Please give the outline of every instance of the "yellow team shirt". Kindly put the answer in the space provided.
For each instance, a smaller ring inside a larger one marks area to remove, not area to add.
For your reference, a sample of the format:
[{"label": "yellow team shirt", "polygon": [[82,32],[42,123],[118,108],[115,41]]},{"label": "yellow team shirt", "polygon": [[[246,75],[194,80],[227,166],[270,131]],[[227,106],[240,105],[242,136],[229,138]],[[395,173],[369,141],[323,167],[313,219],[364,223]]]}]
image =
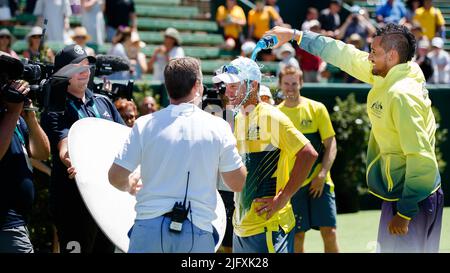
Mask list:
[{"label": "yellow team shirt", "polygon": [[[302,185],[303,187],[309,184],[319,173],[322,167],[322,160],[324,151],[323,140],[336,135],[332,125],[327,108],[321,103],[301,96],[301,103],[295,107],[286,107],[283,101],[278,107],[292,122],[297,129],[308,139],[319,154],[319,156],[314,164],[312,169],[307,178]],[[335,188],[331,178],[330,172],[328,172],[325,179],[325,182],[330,185],[332,191]],[[289,160],[289,170],[293,168],[295,161],[295,156]]]},{"label": "yellow team shirt", "polygon": [[276,10],[272,7],[270,6],[265,6],[262,12],[258,12],[255,10],[250,10],[248,16],[248,25],[254,27],[253,36],[253,37],[258,39],[262,38],[265,32],[269,30],[270,30],[270,20],[277,20],[281,17],[280,16]]},{"label": "yellow team shirt", "polygon": [[[246,20],[245,14],[243,10],[240,6],[235,5],[230,12],[225,6],[220,6],[217,11],[216,16],[216,21],[220,21],[224,20],[226,21],[228,17],[230,17]],[[224,27],[224,36],[229,37],[231,37],[235,39],[238,39],[240,34],[242,31],[242,27],[238,25],[234,24],[233,25],[229,25]]]},{"label": "yellow team shirt", "polygon": [[423,34],[428,37],[429,41],[430,40],[434,37],[435,37],[436,30],[436,26],[441,26],[445,25],[445,21],[440,10],[433,7],[432,7],[428,10],[427,10],[422,7],[421,7],[417,9],[416,8],[415,15],[413,19],[413,20],[420,24],[423,30]]},{"label": "yellow team shirt", "polygon": [[238,150],[248,171],[247,178],[243,190],[235,195],[235,210],[233,218],[234,231],[237,236],[244,237],[251,236],[268,231],[278,231],[280,226],[287,234],[295,225],[295,219],[290,202],[282,209],[273,215],[270,219],[266,219],[266,214],[258,215],[255,210],[260,204],[254,202],[254,198],[272,197],[287,184],[289,177],[289,159],[293,157],[309,142],[307,138],[295,128],[291,121],[277,108],[265,103],[260,103],[247,115],[240,113],[235,117],[235,134]]}]

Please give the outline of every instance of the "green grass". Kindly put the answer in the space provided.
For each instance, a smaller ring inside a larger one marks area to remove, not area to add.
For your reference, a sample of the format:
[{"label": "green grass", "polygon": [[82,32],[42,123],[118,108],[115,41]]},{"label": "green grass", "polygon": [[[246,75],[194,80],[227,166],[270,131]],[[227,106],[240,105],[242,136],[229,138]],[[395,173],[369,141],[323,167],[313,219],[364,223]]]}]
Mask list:
[{"label": "green grass", "polygon": [[[338,241],[341,252],[348,253],[366,253],[375,252],[376,241],[379,221],[380,211],[375,210],[373,211],[362,211],[357,213],[343,214],[339,214],[337,220],[337,225]],[[450,207],[444,209],[440,246],[440,253],[450,253]],[[306,233],[305,246],[305,251],[317,253],[323,252],[323,244],[319,231],[311,230]]]}]

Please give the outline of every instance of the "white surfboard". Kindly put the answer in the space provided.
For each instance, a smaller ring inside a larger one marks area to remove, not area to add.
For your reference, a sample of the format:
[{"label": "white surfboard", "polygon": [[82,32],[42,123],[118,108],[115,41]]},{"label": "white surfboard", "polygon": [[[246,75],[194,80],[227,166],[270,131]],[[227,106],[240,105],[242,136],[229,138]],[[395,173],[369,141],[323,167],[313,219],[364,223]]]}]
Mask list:
[{"label": "white surfboard", "polygon": [[[109,239],[123,252],[127,252],[129,244],[129,239],[127,234],[134,222],[136,214],[134,207],[136,203],[135,197],[126,192],[122,192],[110,185],[108,178],[108,172],[116,155],[121,148],[129,133],[131,128],[109,121],[97,118],[85,118],[74,123],[69,132],[68,140],[70,157],[73,165],[77,172],[75,179],[83,199],[88,209],[99,226]],[[217,251],[224,237],[226,225],[226,214],[224,204],[217,190],[217,205],[215,210],[217,217],[213,224],[219,234],[219,240],[214,249]]]}]

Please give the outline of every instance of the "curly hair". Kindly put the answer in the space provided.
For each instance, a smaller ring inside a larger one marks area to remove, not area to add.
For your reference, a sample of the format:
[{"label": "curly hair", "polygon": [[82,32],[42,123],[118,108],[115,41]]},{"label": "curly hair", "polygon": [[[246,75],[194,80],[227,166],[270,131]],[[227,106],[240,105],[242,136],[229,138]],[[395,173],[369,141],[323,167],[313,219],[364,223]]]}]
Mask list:
[{"label": "curly hair", "polygon": [[415,54],[416,46],[416,40],[414,36],[410,30],[406,26],[390,23],[382,27],[377,29],[376,36],[381,36],[381,46],[386,52],[390,50],[394,50],[398,52],[399,58],[399,63],[405,63],[411,60]]}]

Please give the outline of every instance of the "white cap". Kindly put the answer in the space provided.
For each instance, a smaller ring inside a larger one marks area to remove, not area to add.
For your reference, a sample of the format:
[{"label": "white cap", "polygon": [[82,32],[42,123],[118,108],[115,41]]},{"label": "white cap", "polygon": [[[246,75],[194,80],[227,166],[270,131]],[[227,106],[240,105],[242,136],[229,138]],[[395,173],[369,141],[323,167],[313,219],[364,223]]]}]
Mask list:
[{"label": "white cap", "polygon": [[428,49],[430,46],[430,44],[428,40],[427,39],[424,39],[420,40],[418,44],[418,48],[423,49]]},{"label": "white cap", "polygon": [[246,55],[248,55],[252,53],[256,46],[255,42],[251,41],[247,41],[243,43],[241,47],[242,52]]},{"label": "white cap", "polygon": [[276,57],[281,60],[282,59],[283,59],[282,53],[284,52],[288,52],[290,54],[289,58],[295,56],[295,50],[290,43],[284,43],[280,48],[276,49]]},{"label": "white cap", "polygon": [[266,86],[261,84],[260,86],[259,93],[258,92],[259,97],[264,96],[268,96],[270,99],[269,98],[270,104],[274,105],[274,102],[271,91],[270,91],[269,87]]},{"label": "white cap", "polygon": [[239,57],[232,61],[229,65],[225,65],[222,69],[223,73],[217,75],[212,78],[213,82],[216,83],[223,82],[227,84],[232,83],[242,82],[246,80],[261,82],[261,74],[260,69],[256,62],[248,58],[244,57]]},{"label": "white cap", "polygon": [[270,91],[269,87],[266,86],[261,84],[260,87],[259,92],[259,96],[270,96],[268,97],[272,98],[272,95]]},{"label": "white cap", "polygon": [[444,42],[442,38],[438,37],[434,37],[431,42],[431,44],[433,47],[442,48],[443,48]]}]

